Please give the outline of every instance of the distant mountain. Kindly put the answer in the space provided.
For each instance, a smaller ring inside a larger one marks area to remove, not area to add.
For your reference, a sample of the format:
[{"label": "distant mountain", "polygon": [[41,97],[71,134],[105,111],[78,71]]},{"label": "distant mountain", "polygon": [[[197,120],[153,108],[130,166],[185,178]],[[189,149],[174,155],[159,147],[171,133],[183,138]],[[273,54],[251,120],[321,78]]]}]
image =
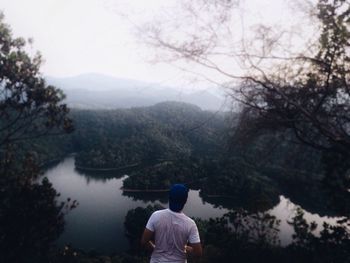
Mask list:
[{"label": "distant mountain", "polygon": [[150,83],[129,79],[118,78],[101,74],[90,73],[66,78],[46,77],[47,83],[62,89],[67,96],[66,102],[71,108],[92,109],[106,109],[125,108],[145,106],[150,106],[163,101],[178,101],[195,104],[205,110],[212,110],[216,111],[225,109],[223,105],[225,101],[223,97],[207,90],[192,92],[188,92],[172,87],[162,86],[158,84]]}]

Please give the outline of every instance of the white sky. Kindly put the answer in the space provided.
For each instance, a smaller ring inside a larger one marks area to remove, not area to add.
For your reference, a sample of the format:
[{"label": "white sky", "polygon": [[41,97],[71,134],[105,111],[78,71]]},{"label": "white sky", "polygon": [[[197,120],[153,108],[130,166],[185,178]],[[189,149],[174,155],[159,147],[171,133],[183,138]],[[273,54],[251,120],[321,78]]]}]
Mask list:
[{"label": "white sky", "polygon": [[[152,51],[138,43],[131,31],[131,26],[128,21],[120,17],[121,12],[134,22],[138,23],[157,14],[161,7],[170,9],[175,0],[63,0],[0,0],[0,9],[5,13],[5,20],[12,28],[15,36],[32,37],[34,41],[33,48],[41,52],[45,60],[42,71],[45,75],[61,77],[91,72],[102,73],[114,76],[170,84],[183,78],[184,73],[169,65],[165,64],[151,65],[143,59]],[[257,22],[263,18],[269,21],[284,23],[289,20],[293,19],[292,13],[286,7],[286,0],[246,0],[246,9]]]}]

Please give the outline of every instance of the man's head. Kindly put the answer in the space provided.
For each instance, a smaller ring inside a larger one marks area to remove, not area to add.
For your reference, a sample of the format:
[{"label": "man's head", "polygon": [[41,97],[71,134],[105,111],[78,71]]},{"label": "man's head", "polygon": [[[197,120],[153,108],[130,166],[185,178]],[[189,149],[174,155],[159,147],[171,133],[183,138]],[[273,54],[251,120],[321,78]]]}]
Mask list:
[{"label": "man's head", "polygon": [[187,200],[188,196],[188,191],[187,187],[182,184],[175,184],[171,186],[169,193],[169,209],[175,212],[180,212],[183,208]]}]

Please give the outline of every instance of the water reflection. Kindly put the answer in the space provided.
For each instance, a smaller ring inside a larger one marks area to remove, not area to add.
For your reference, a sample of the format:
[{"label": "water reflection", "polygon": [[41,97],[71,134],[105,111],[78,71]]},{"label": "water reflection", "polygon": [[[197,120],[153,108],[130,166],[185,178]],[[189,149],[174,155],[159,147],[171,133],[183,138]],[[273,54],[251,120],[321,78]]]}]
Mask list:
[{"label": "water reflection", "polygon": [[142,201],[145,203],[149,201],[154,202],[159,201],[162,203],[167,203],[168,201],[168,193],[164,192],[158,193],[153,192],[148,193],[132,192],[127,192],[123,191],[122,195],[127,197],[133,200],[134,201]]},{"label": "water reflection", "polygon": [[83,176],[91,181],[100,181],[105,182],[111,179],[118,179],[123,178],[126,174],[126,170],[120,171],[113,171],[93,170],[89,170],[77,168],[75,167],[74,169],[76,173],[82,176]]},{"label": "water reflection", "polygon": [[[346,210],[337,209],[336,203],[331,201],[335,193],[327,192],[323,185],[319,181],[319,183],[315,182],[313,186],[308,185],[290,186],[284,192],[289,198],[293,203],[301,204],[303,208],[311,213],[317,214],[323,216],[341,216]],[[345,198],[342,198],[342,202],[344,202]]]},{"label": "water reflection", "polygon": [[269,196],[269,198],[258,198],[254,199],[248,196],[241,196],[236,198],[226,197],[213,197],[205,195],[200,192],[200,196],[204,201],[214,205],[215,208],[236,209],[244,209],[250,212],[261,212],[266,211],[271,208],[275,206],[280,202],[279,195]]},{"label": "water reflection", "polygon": [[[79,206],[66,216],[66,225],[65,230],[58,242],[59,245],[70,243],[75,247],[88,251],[92,249],[105,253],[120,252],[124,251],[128,249],[128,241],[125,235],[124,225],[125,217],[128,211],[137,207],[146,207],[150,205],[158,204],[167,207],[167,193],[154,193],[150,194],[132,193],[124,193],[121,189],[124,177],[115,178],[114,176],[97,174],[91,174],[81,173],[74,168],[74,157],[69,157],[54,167],[47,170],[45,174],[51,182],[57,191],[61,193],[61,199],[65,199],[69,197],[79,202]],[[230,209],[244,206],[247,210],[251,205],[250,209],[260,211],[268,211],[281,220],[281,227],[280,237],[282,244],[288,244],[291,239],[292,229],[287,222],[295,215],[296,205],[283,196],[272,197],[270,202],[263,203],[252,200],[245,204],[244,198],[239,200],[211,198],[200,195],[199,190],[190,190],[188,201],[183,212],[192,217],[197,217],[205,219],[220,217],[227,213]],[[309,221],[314,220],[320,224],[324,221],[335,224],[336,218],[321,217],[319,215],[306,212],[305,218]]]},{"label": "water reflection", "polygon": [[[128,247],[128,241],[125,236],[124,229],[124,220],[128,211],[137,207],[145,207],[149,205],[159,204],[163,206],[167,206],[167,201],[165,197],[160,199],[156,198],[150,199],[146,196],[137,198],[135,196],[125,195],[121,189],[123,178],[104,178],[100,180],[97,177],[79,173],[74,169],[74,158],[72,157],[66,159],[58,165],[48,170],[45,174],[56,189],[61,194],[60,198],[64,200],[69,197],[79,202],[79,206],[66,216],[66,225],[65,230],[58,242],[59,246],[70,242],[75,247],[88,251],[92,249],[105,253],[120,252],[125,251]],[[202,201],[197,190],[189,192],[189,200],[184,210],[189,216],[198,217],[205,219],[222,216],[228,210],[214,208],[214,206]]]},{"label": "water reflection", "polygon": [[[291,222],[293,217],[296,215],[296,211],[300,206],[296,205],[289,199],[284,196],[280,196],[279,199],[280,199],[279,204],[267,211],[272,215],[281,220],[280,225],[280,230],[281,228],[280,235],[281,245],[286,245],[292,242],[292,234],[294,233],[293,228],[288,222]],[[316,213],[311,213],[304,209],[304,217],[308,223],[312,222],[316,222],[317,224],[316,234],[322,230],[322,226],[324,222],[328,223],[332,225],[336,225],[338,220],[343,218],[339,217],[322,216]]]},{"label": "water reflection", "polygon": [[118,179],[123,178],[124,175],[125,177],[125,174],[109,173],[102,172],[96,173],[88,172],[84,171],[84,172],[78,169],[75,169],[75,173],[78,175],[79,175],[85,179],[87,184],[99,182],[106,183],[112,179]]}]

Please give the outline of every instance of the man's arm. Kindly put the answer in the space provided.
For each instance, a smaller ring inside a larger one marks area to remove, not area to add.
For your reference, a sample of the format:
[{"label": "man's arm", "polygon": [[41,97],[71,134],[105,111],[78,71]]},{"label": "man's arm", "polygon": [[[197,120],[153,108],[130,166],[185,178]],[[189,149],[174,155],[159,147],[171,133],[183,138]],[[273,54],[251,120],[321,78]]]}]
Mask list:
[{"label": "man's arm", "polygon": [[191,242],[189,245],[185,246],[185,250],[187,254],[192,255],[195,257],[201,257],[202,255],[202,248],[201,243],[195,243],[191,244]]},{"label": "man's arm", "polygon": [[141,239],[141,243],[142,247],[144,247],[148,250],[152,252],[155,246],[153,242],[152,241],[154,236],[154,232],[146,228],[145,229]]},{"label": "man's arm", "polygon": [[189,238],[188,241],[189,245],[185,246],[185,252],[191,256],[197,257],[201,257],[202,255],[202,246],[200,242],[200,238],[198,229],[195,223],[194,223],[190,230]]}]

